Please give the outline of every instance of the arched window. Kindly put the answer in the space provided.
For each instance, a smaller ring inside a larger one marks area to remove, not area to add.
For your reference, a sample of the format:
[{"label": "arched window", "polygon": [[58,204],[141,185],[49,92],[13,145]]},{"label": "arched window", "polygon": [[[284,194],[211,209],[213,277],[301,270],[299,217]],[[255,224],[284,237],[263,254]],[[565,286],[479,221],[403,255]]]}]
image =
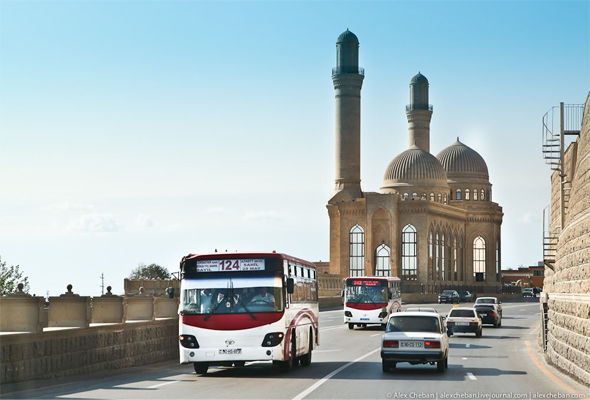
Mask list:
[{"label": "arched window", "polygon": [[438,280],[440,279],[440,243],[439,234],[437,233],[435,237],[435,259],[434,263],[435,265],[435,279]]},{"label": "arched window", "polygon": [[442,197],[441,193],[438,193],[437,196],[437,200],[440,204],[442,201]]},{"label": "arched window", "polygon": [[500,243],[498,239],[496,242],[496,277],[497,281],[500,281],[501,279],[500,268]]},{"label": "arched window", "polygon": [[441,263],[441,279],[445,281],[445,235],[443,234],[442,233],[440,245]]},{"label": "arched window", "polygon": [[456,237],[452,239],[452,260],[451,260],[453,268],[453,280],[457,281],[458,280],[457,271],[457,241]]},{"label": "arched window", "polygon": [[470,200],[470,191],[471,190],[467,189],[465,191],[465,200]]},{"label": "arched window", "polygon": [[404,201],[406,201],[408,199],[409,195],[408,193],[404,193],[402,199]]},{"label": "arched window", "polygon": [[405,279],[417,279],[417,233],[415,227],[409,224],[404,227],[402,231],[401,257],[402,267],[402,277]]},{"label": "arched window", "polygon": [[434,202],[435,201],[435,197],[434,193],[430,193],[430,201]]},{"label": "arched window", "polygon": [[457,189],[456,194],[456,200],[462,200],[462,193],[461,189]]},{"label": "arched window", "polygon": [[434,250],[434,244],[433,235],[432,231],[430,231],[428,240],[429,256],[429,263],[431,268],[430,269],[429,276],[432,276],[432,279],[434,279],[434,269],[435,271],[434,264],[434,260],[433,256]]},{"label": "arched window", "polygon": [[390,249],[386,244],[382,244],[378,246],[375,253],[376,267],[375,276],[391,276],[390,259]]},{"label": "arched window", "polygon": [[423,201],[427,200],[427,195],[424,193],[422,193],[420,197],[420,200],[424,200]]},{"label": "arched window", "polygon": [[485,193],[484,189],[481,189],[480,192],[480,199],[481,201],[485,200]]},{"label": "arched window", "polygon": [[478,190],[476,189],[474,189],[473,194],[473,200],[478,200]]},{"label": "arched window", "polygon": [[474,239],[473,245],[473,268],[474,276],[476,281],[485,281],[486,263],[485,244],[485,240],[479,236]]},{"label": "arched window", "polygon": [[360,276],[364,275],[364,250],[365,234],[363,228],[356,224],[350,231],[349,237],[350,249],[350,276]]},{"label": "arched window", "polygon": [[447,204],[447,194],[444,194],[443,197],[443,203],[446,204]]}]

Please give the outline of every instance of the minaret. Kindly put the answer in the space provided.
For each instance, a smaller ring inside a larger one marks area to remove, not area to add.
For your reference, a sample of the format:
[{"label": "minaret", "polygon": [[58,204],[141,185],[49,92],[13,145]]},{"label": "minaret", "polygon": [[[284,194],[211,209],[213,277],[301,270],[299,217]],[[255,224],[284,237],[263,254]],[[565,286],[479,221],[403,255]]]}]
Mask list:
[{"label": "minaret", "polygon": [[409,146],[415,145],[429,153],[430,122],[432,114],[432,107],[429,103],[428,95],[429,85],[427,78],[419,73],[412,78],[410,85],[410,104],[406,107],[406,111],[409,127]]},{"label": "minaret", "polygon": [[332,76],[335,92],[335,115],[336,153],[335,162],[336,166],[335,187],[335,195],[329,202],[349,201],[362,197],[360,185],[360,93],[365,72],[358,66],[358,53],[359,43],[356,35],[347,30],[338,37],[336,45],[337,51],[337,65],[332,71]]}]

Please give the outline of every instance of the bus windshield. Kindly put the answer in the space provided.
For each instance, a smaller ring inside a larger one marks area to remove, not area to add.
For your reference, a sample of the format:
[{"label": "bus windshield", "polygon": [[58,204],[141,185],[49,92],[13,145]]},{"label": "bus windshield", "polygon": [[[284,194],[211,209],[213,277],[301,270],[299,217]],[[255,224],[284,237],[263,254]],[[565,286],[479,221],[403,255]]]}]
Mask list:
[{"label": "bus windshield", "polygon": [[346,302],[351,303],[388,303],[387,287],[383,286],[347,285],[345,294],[346,296]]},{"label": "bus windshield", "polygon": [[280,280],[273,277],[259,278],[235,278],[197,279],[187,281],[182,293],[182,302],[180,311],[182,315],[193,314],[227,314],[269,312],[283,312],[283,291]]}]

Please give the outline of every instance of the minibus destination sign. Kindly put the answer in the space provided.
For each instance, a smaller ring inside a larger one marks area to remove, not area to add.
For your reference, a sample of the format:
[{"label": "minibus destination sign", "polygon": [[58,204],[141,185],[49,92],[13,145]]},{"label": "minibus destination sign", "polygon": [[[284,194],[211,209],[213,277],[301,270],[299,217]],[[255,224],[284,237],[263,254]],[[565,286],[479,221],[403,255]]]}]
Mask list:
[{"label": "minibus destination sign", "polygon": [[215,259],[213,260],[198,260],[196,263],[196,272],[227,272],[250,271],[264,271],[265,267],[265,259]]}]

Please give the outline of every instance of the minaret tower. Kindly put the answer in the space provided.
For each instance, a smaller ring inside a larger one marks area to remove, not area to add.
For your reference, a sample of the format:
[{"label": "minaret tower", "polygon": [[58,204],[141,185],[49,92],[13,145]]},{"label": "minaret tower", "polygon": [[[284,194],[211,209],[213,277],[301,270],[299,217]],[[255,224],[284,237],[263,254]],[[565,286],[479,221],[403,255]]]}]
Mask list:
[{"label": "minaret tower", "polygon": [[335,194],[329,203],[348,201],[363,197],[360,186],[360,94],[365,72],[358,65],[358,52],[359,44],[357,36],[348,30],[348,29],[338,37],[336,45],[337,51],[337,65],[332,71],[332,76],[335,92],[335,115],[336,153],[335,162],[336,166],[335,187]]},{"label": "minaret tower", "polygon": [[428,95],[429,85],[427,78],[419,72],[418,74],[413,77],[410,83],[410,104],[406,107],[406,111],[409,127],[409,146],[415,145],[424,150],[429,152],[430,123],[432,114],[432,107],[429,103]]}]

